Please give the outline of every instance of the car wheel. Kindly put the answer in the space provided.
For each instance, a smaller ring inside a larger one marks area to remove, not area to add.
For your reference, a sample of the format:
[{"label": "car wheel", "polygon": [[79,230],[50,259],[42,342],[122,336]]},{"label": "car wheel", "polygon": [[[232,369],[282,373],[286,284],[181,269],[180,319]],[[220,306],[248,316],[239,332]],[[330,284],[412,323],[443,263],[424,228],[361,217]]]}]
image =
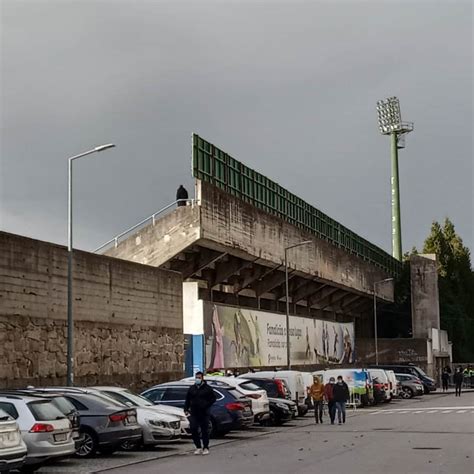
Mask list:
[{"label": "car wheel", "polygon": [[84,436],[83,442],[76,452],[76,456],[81,457],[88,457],[93,455],[96,453],[98,445],[96,435],[91,431],[87,430],[83,430],[82,432]]},{"label": "car wheel", "polygon": [[404,387],[403,390],[403,392],[407,395],[403,398],[408,398],[406,399],[412,398],[414,397],[414,393],[412,389],[409,387]]}]

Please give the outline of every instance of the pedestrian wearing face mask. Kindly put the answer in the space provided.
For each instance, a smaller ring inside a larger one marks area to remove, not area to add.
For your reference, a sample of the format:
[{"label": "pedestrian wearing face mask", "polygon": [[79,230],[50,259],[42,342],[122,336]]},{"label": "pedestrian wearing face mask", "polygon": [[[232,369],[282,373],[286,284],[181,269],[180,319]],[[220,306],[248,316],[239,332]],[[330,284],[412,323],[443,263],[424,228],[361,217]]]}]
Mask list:
[{"label": "pedestrian wearing face mask", "polygon": [[337,413],[338,420],[338,424],[345,423],[346,419],[346,411],[345,406],[347,401],[350,397],[350,394],[348,386],[343,380],[343,376],[337,376],[337,382],[333,388],[333,397],[335,404],[335,409]]},{"label": "pedestrian wearing face mask", "polygon": [[335,384],[335,380],[334,377],[330,377],[329,382],[329,383],[324,386],[324,398],[327,403],[328,408],[328,412],[330,417],[331,424],[334,424],[335,416],[335,405],[333,393],[333,389]]},{"label": "pedestrian wearing face mask", "polygon": [[198,455],[202,454],[205,455],[209,454],[209,410],[216,400],[216,396],[213,389],[206,383],[202,372],[195,373],[195,383],[188,389],[184,407],[185,414],[189,417],[192,438],[196,448],[194,454]]}]

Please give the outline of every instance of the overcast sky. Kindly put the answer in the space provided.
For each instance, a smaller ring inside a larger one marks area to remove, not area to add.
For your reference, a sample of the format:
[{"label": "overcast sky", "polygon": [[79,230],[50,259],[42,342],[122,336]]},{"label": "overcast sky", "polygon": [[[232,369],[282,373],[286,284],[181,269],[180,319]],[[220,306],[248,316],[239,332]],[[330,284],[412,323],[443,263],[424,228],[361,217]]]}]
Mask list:
[{"label": "overcast sky", "polygon": [[389,138],[378,133],[375,105],[378,99],[397,94],[402,103],[402,119],[415,122],[415,131],[407,137],[407,147],[400,154],[403,248],[420,247],[433,221],[450,217],[467,245],[473,250],[473,1],[258,1],[83,1],[1,0],[1,128],[0,229],[64,245],[67,237],[67,157],[112,141],[118,148],[74,162],[75,246],[88,251],[172,201],[181,182],[191,189],[191,134],[193,130],[244,163],[271,178],[374,243],[391,253],[390,160]]}]

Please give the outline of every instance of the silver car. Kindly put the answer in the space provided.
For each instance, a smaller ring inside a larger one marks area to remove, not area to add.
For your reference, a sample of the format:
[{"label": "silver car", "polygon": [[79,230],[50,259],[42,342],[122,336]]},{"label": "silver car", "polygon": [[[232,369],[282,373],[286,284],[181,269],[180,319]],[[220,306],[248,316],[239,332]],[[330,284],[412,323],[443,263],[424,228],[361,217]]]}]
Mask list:
[{"label": "silver car", "polygon": [[14,395],[0,395],[0,408],[15,419],[20,429],[22,438],[27,447],[27,455],[25,464],[30,465],[41,464],[50,459],[72,455],[75,451],[75,445],[72,435],[71,423],[51,401],[34,397]]},{"label": "silver car", "polygon": [[[137,420],[143,430],[142,441],[142,445],[155,445],[164,440],[174,440],[180,438],[181,432],[180,420],[178,416],[171,415],[155,410],[154,406],[148,406],[143,403],[139,405],[135,399],[133,402],[124,395],[122,391],[118,392],[111,389],[114,387],[96,387],[87,389],[102,396],[111,398],[118,403],[122,403],[128,407],[135,407],[137,414]],[[134,442],[126,442],[122,444],[122,449],[131,449],[138,443]],[[129,393],[133,396],[133,392]],[[106,388],[110,390],[103,390]]]},{"label": "silver car", "polygon": [[14,419],[4,411],[0,409],[0,472],[16,469],[20,469],[23,465],[25,460],[27,451],[26,446],[22,439],[18,426]]},{"label": "silver car", "polygon": [[190,431],[189,420],[182,408],[160,404],[155,404],[151,402],[146,398],[131,391],[125,388],[112,386],[97,386],[93,389],[99,390],[118,401],[127,405],[128,406],[147,408],[152,410],[157,413],[172,415],[178,418],[180,422],[181,434],[183,436],[190,435]]}]

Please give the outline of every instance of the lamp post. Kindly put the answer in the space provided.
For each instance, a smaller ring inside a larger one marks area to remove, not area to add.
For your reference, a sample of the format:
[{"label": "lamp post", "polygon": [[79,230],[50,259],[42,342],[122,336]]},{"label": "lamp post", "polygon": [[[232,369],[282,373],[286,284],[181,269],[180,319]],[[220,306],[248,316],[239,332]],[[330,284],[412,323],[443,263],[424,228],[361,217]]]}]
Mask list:
[{"label": "lamp post", "polygon": [[73,277],[72,273],[73,259],[73,231],[72,222],[73,224],[72,213],[73,204],[72,197],[72,162],[77,159],[93,153],[100,152],[116,146],[113,144],[106,144],[69,158],[68,161],[68,252],[67,285],[67,386],[73,386],[74,380],[74,346],[73,342],[74,334],[73,311]]},{"label": "lamp post", "polygon": [[405,135],[413,130],[414,126],[412,122],[403,122],[401,116],[399,99],[396,97],[391,97],[377,102],[377,109],[380,132],[384,135],[390,135],[391,139],[391,195],[392,217],[392,251],[393,257],[400,261],[402,260],[401,220],[400,205],[399,171],[398,160],[398,149],[405,148]]},{"label": "lamp post", "polygon": [[374,338],[375,344],[375,360],[377,366],[379,361],[378,356],[378,339],[377,318],[377,306],[376,293],[377,285],[378,285],[395,280],[392,278],[388,278],[383,280],[375,282],[374,283],[374,289],[373,287],[374,293],[374,332],[375,340]]},{"label": "lamp post", "polygon": [[289,311],[289,295],[288,272],[288,260],[287,256],[288,250],[304,245],[312,243],[313,242],[308,240],[289,246],[284,249],[285,265],[285,284],[286,316],[286,334],[287,356],[287,367],[289,371],[291,369],[290,352],[290,334]]}]

